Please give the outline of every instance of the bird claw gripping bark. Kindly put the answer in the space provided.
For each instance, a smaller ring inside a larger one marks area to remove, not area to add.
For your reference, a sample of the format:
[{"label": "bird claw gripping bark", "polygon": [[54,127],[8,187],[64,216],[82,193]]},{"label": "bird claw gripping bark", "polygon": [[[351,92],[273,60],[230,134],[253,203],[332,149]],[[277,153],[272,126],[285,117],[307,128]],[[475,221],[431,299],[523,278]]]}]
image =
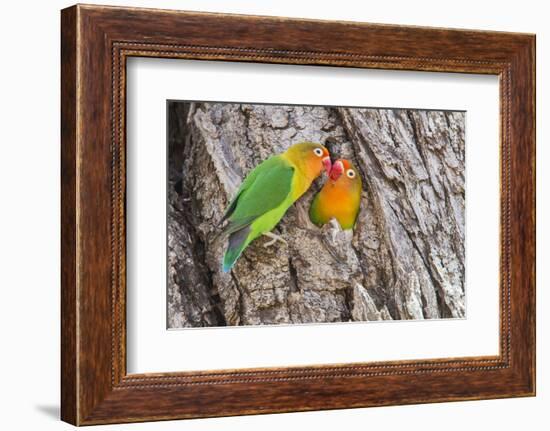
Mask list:
[{"label": "bird claw gripping bark", "polygon": [[283,243],[288,246],[288,242],[283,238],[282,237],[271,232],[267,232],[262,235],[269,237],[271,240],[262,245],[266,248],[271,246],[277,242],[277,241],[281,241]]}]

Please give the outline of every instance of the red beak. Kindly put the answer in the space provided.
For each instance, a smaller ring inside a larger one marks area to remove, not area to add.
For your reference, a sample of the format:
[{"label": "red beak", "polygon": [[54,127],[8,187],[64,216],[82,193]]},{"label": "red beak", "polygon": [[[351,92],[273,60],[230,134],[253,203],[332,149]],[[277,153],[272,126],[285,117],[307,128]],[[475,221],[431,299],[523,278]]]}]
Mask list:
[{"label": "red beak", "polygon": [[330,156],[327,156],[322,159],[322,163],[324,168],[328,175],[329,173],[329,176],[332,168],[332,164],[331,161]]},{"label": "red beak", "polygon": [[334,181],[335,181],[343,174],[344,170],[344,166],[342,162],[343,161],[337,160],[334,164],[329,174],[330,179]]}]

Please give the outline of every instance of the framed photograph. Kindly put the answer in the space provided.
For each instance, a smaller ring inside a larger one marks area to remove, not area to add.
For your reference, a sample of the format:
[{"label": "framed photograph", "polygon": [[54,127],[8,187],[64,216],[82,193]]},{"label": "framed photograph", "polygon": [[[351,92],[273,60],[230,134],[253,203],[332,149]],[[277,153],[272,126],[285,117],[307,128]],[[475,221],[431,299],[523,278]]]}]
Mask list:
[{"label": "framed photograph", "polygon": [[82,5],[62,10],[62,156],[62,420],[81,425],[527,396],[535,395],[535,35]]}]

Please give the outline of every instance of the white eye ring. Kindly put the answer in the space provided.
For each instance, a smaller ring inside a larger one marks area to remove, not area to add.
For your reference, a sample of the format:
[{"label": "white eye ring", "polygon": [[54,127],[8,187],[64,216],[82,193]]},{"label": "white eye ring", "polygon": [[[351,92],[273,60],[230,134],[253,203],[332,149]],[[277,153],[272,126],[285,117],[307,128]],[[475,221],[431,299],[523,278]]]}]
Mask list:
[{"label": "white eye ring", "polygon": [[353,178],[357,175],[356,174],[353,169],[348,169],[348,172],[347,170],[346,174],[348,177],[349,178]]},{"label": "white eye ring", "polygon": [[323,153],[322,149],[318,148],[316,148],[313,150],[316,156],[320,157],[324,154]]}]

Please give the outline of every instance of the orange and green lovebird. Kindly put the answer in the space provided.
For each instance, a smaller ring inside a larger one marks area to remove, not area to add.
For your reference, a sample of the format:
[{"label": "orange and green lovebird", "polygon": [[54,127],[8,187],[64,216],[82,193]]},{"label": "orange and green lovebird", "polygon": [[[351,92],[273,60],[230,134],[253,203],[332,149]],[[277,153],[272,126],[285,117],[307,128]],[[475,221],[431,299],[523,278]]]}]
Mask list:
[{"label": "orange and green lovebird", "polygon": [[325,169],[328,174],[331,170],[331,161],[329,152],[323,145],[311,142],[304,142],[295,144],[281,154],[272,156],[253,169],[244,180],[225,212],[222,222],[227,219],[228,223],[220,235],[229,236],[228,246],[223,258],[223,269],[225,273],[231,269],[245,248],[255,239],[262,235],[271,236],[270,246],[276,239],[284,240],[271,232],[281,219],[292,204],[306,192],[312,183]]},{"label": "orange and green lovebird", "polygon": [[337,220],[343,230],[352,229],[355,225],[360,207],[362,184],[360,176],[354,166],[347,159],[342,159],[334,162],[328,179],[319,193],[317,194],[312,202],[309,213],[311,221],[318,226],[322,226],[333,218]]}]

